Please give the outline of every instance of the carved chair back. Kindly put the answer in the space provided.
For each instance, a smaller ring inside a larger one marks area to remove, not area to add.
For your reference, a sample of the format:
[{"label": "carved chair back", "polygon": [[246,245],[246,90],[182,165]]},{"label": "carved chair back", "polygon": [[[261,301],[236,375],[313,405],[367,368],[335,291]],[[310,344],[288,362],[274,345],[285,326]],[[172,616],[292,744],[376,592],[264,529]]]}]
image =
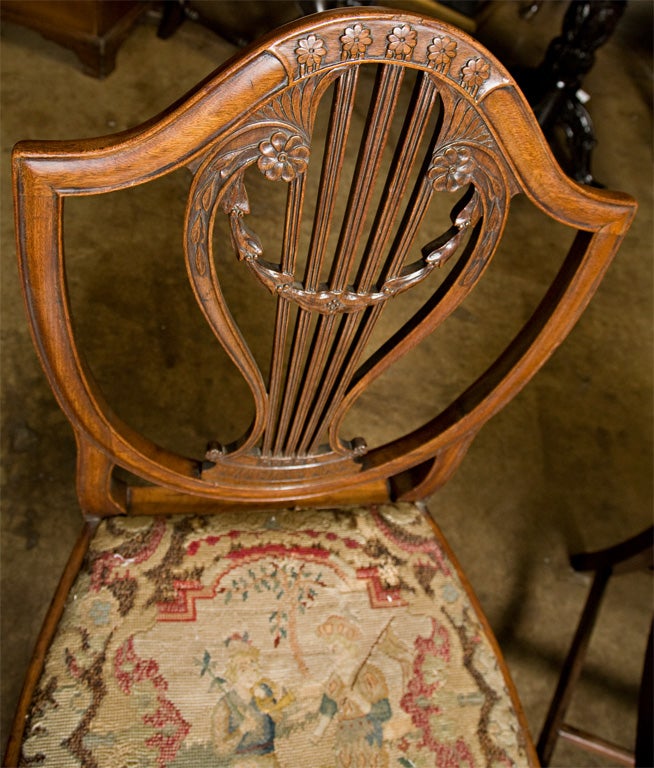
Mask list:
[{"label": "carved chair back", "polygon": [[[424,498],[450,477],[480,427],[518,392],[566,335],[590,298],[632,219],[636,204],[628,197],[577,186],[560,172],[527,105],[507,70],[474,40],[450,26],[415,16],[357,7],[303,19],[271,35],[235,57],[166,114],[133,131],[98,140],[18,144],[14,156],[19,254],[27,307],[37,348],[58,400],[74,426],[78,447],[78,489],[84,511],[95,516],[181,508],[179,503],[251,505]],[[65,277],[62,223],[65,198],[124,189],[154,180],[186,165],[193,173],[184,226],[184,249],[190,282],[205,319],[249,387],[254,404],[254,420],[241,438],[230,444],[210,443],[205,456],[186,457],[163,448],[129,427],[110,409],[76,347]],[[481,280],[501,240],[512,197],[522,192],[547,215],[578,231],[566,260],[531,319],[489,368],[441,413],[385,444],[368,449],[365,434],[344,439],[342,425],[352,406],[381,374],[446,320]],[[232,246],[255,305],[260,291],[269,291],[276,303],[269,359],[258,361],[235,320],[222,288],[213,228],[220,217],[228,222]],[[263,244],[248,194],[253,178],[286,189],[278,244]],[[424,305],[372,349],[370,341],[386,308],[420,285],[429,287]],[[451,222],[427,241],[419,239],[445,197]],[[113,477],[117,465],[152,484],[130,487]],[[363,131],[354,129],[354,115],[365,114]]]}]

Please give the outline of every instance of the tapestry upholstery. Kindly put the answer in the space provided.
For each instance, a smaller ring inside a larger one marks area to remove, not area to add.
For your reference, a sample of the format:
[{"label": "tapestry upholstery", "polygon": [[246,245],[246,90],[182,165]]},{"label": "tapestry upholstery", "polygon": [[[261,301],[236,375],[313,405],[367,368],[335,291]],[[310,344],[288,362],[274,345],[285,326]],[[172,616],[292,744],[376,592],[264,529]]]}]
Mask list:
[{"label": "tapestry upholstery", "polygon": [[101,523],[63,615],[31,706],[21,765],[200,768],[214,766],[306,768],[524,766],[529,764],[516,713],[491,643],[439,535],[419,508],[405,503],[362,509],[225,513],[217,516],[112,518]]}]

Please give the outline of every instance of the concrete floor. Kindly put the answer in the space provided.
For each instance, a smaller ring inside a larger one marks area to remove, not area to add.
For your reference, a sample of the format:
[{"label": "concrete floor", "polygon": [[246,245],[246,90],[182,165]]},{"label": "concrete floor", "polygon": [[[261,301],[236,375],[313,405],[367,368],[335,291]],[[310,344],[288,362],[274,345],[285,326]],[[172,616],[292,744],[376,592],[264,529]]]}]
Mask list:
[{"label": "concrete floor", "polygon": [[[604,547],[641,530],[652,520],[652,3],[632,0],[614,36],[600,52],[586,83],[598,140],[592,168],[606,186],[630,192],[640,201],[640,213],[618,257],[579,325],[530,386],[480,434],[457,475],[429,504],[468,573],[507,657],[535,737],[540,729],[558,671],[588,587],[588,579],[572,572],[566,562],[571,551]],[[15,267],[9,162],[12,143],[25,138],[74,138],[111,132],[137,124],[171,103],[227,57],[235,48],[201,26],[187,22],[170,41],[159,41],[153,21],[137,25],[119,53],[117,70],[103,82],[84,76],[72,54],[32,32],[6,23],[2,30],[2,218],[0,224],[2,268],[2,633],[1,736],[3,744],[29,656],[47,604],[80,524],[74,490],[74,446],[71,431],[50,394],[34,354],[24,318]],[[121,402],[122,414],[135,419],[154,391],[163,404],[142,425],[156,434],[160,422],[175,414],[181,443],[195,446],[223,423],[207,413],[207,381],[186,379],[181,389],[174,376],[195,344],[189,325],[178,331],[172,321],[188,322],[171,306],[156,301],[164,287],[177,284],[181,267],[146,264],[140,274],[153,280],[148,295],[156,307],[140,324],[130,318],[141,302],[137,290],[127,291],[117,278],[143,253],[180,253],[163,238],[169,222],[162,201],[183,204],[182,190],[188,179],[176,176],[149,199],[118,195],[91,224],[97,206],[82,200],[66,225],[76,245],[70,282],[73,300],[90,302],[92,312],[80,313],[79,323],[96,375]],[[616,580],[609,591],[590,655],[587,673],[569,720],[628,746],[634,739],[636,694],[652,605],[651,579],[642,573]],[[507,245],[488,274],[489,291],[503,289],[502,304],[478,303],[460,317],[454,345],[439,351],[439,371],[458,368],[462,338],[470,362],[501,334],[507,317],[522,317],[542,293],[544,278],[552,272],[554,233],[519,202]],[[565,4],[548,2],[532,21],[520,20],[516,2],[499,2],[478,35],[509,64],[535,65],[560,26]],[[407,366],[415,381],[404,393],[406,408],[422,401],[435,376],[433,349]],[[557,767],[611,765],[561,744],[554,757]],[[372,431],[381,436],[389,420],[368,412]],[[404,424],[403,405],[397,404],[392,422]],[[166,365],[166,378],[155,380],[155,363]],[[140,356],[144,347],[156,349],[150,361]],[[116,234],[120,244],[112,251],[106,243]]]}]

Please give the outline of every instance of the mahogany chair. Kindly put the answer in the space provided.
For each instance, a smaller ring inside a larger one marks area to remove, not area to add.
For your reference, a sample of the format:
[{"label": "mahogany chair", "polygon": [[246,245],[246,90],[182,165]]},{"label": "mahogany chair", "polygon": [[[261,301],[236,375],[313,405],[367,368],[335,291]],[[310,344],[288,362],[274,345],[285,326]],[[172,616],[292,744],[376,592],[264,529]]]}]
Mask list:
[{"label": "mahogany chair", "polygon": [[[537,759],[515,691],[489,626],[424,502],[452,475],[481,426],[521,389],[568,333],[594,292],[632,220],[637,205],[628,196],[579,187],[558,169],[532,114],[507,71],[479,44],[453,27],[413,15],[361,8],[335,11],[294,22],[243,51],[161,117],[126,133],[90,141],[19,143],[13,154],[19,258],[29,322],[48,380],[73,427],[78,447],[77,489],[85,524],[42,629],[4,764],[204,766],[308,766],[537,765]],[[103,194],[150,182],[185,166],[193,171],[184,226],[184,250],[190,283],[208,324],[247,384],[254,403],[254,420],[241,438],[226,445],[211,439],[206,455],[186,457],[159,445],[119,418],[106,401],[76,343],[65,277],[63,208],[67,198]],[[502,354],[451,403],[402,435],[376,445],[344,432],[344,418],[382,374],[448,318],[482,278],[499,244],[512,199],[517,194],[575,233],[564,263],[535,311]],[[214,224],[227,220],[242,291],[250,290],[253,308],[269,291],[275,304],[270,359],[261,363],[235,321],[221,286],[223,264],[214,253]],[[287,191],[277,251],[256,235],[261,220],[247,196],[255,182]],[[426,296],[398,327],[373,344],[381,316],[422,290]],[[452,223],[426,241],[421,233],[445,199]],[[362,132],[352,129],[362,99],[368,112]],[[321,98],[330,115],[326,132],[319,132]]]}]

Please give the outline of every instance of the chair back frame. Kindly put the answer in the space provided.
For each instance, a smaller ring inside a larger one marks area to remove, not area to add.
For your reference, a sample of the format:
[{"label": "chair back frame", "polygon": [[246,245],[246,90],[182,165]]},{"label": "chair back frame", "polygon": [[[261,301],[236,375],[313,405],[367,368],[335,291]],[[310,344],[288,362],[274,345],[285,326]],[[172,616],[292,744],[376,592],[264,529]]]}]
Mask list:
[{"label": "chair back frame", "polygon": [[[221,505],[280,505],[423,499],[442,485],[457,467],[478,430],[524,386],[569,332],[595,291],[635,214],[636,204],[629,196],[578,186],[560,171],[528,106],[508,72],[476,41],[451,26],[413,15],[357,7],[304,18],[268,36],[233,58],[166,113],[136,129],[104,138],[71,142],[21,142],[13,154],[17,239],[24,296],[34,342],[55,395],[74,428],[78,449],[78,491],[84,512],[91,516],[177,511],[186,503],[196,511]],[[62,223],[65,198],[110,192],[145,183],[187,165],[194,172],[185,221],[184,246],[189,278],[205,318],[247,383],[255,404],[254,422],[240,440],[228,447],[213,442],[203,459],[185,457],[158,446],[126,424],[110,409],[76,345],[66,287]],[[502,354],[465,392],[428,423],[382,446],[368,450],[364,439],[342,441],[339,428],[352,405],[379,375],[444,321],[469,293],[487,268],[502,234],[512,196],[522,192],[548,216],[578,230],[566,260],[534,314]],[[228,218],[233,248],[246,269],[276,297],[277,309],[270,372],[266,381],[225,302],[212,248],[214,220],[220,212]],[[288,187],[280,262],[269,261],[250,222],[246,175],[251,168]],[[368,360],[361,355],[387,300],[424,280],[457,253],[453,268],[426,306]],[[301,274],[297,253],[318,102],[329,89],[333,100],[306,263]],[[367,65],[378,69],[342,222],[334,214],[358,80]],[[452,212],[452,226],[411,265],[404,259],[435,192],[461,192]],[[411,69],[417,73],[411,104],[385,180],[381,168],[401,84]],[[116,464],[154,485],[129,487],[112,476]],[[433,138],[426,135],[435,110],[440,110]],[[328,253],[328,239],[337,228],[335,254]],[[374,225],[364,232],[366,215]],[[374,188],[383,188],[375,203]]]}]

